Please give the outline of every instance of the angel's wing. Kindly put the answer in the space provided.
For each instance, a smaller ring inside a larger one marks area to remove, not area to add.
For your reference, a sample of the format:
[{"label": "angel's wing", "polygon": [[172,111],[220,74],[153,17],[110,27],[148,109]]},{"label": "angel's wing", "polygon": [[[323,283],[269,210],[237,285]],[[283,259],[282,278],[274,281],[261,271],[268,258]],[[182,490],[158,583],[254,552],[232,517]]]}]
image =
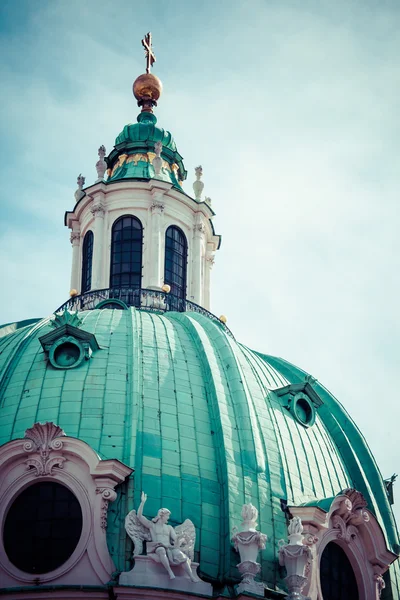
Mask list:
[{"label": "angel's wing", "polygon": [[127,533],[131,539],[134,543],[134,549],[133,556],[137,556],[143,553],[143,540],[151,541],[151,537],[150,532],[147,528],[142,525],[137,516],[135,510],[131,510],[128,514],[125,519],[125,528]]},{"label": "angel's wing", "polygon": [[187,555],[190,560],[194,560],[194,550],[196,534],[194,525],[192,521],[187,518],[182,525],[175,527],[175,530],[177,538],[175,544]]}]

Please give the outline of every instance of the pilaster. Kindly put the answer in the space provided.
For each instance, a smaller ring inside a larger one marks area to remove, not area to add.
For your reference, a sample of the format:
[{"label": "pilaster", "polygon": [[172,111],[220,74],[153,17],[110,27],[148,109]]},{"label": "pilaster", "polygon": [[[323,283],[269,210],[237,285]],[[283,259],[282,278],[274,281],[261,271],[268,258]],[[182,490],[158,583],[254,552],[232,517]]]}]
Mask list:
[{"label": "pilaster", "polygon": [[72,247],[72,263],[71,278],[70,289],[73,290],[80,291],[80,277],[81,269],[79,268],[80,252],[80,229],[78,224],[76,223],[70,235],[70,239]]},{"label": "pilaster", "polygon": [[92,270],[92,290],[101,289],[104,287],[108,287],[108,283],[104,279],[104,262],[103,258],[104,246],[104,220],[105,210],[101,202],[98,202],[91,207],[90,211],[92,214],[94,219],[93,226],[94,240]]},{"label": "pilaster", "polygon": [[156,197],[150,207],[151,218],[150,219],[150,234],[151,238],[150,251],[150,257],[148,267],[148,287],[151,289],[161,290],[163,283],[162,246],[163,248],[162,232],[163,212],[164,214],[165,205],[158,196]]},{"label": "pilaster", "polygon": [[193,242],[192,265],[192,291],[193,301],[199,305],[203,305],[203,254],[204,239],[206,231],[205,225],[201,220],[197,220],[193,232]]}]

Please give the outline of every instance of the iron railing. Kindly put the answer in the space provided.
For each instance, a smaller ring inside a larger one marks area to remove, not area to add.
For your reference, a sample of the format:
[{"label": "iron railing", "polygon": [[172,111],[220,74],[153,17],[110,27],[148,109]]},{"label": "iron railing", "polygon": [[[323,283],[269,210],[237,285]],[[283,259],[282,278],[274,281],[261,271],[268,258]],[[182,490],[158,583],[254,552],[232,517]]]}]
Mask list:
[{"label": "iron railing", "polygon": [[81,295],[74,296],[60,306],[55,313],[66,309],[70,311],[81,311],[92,310],[98,307],[121,308],[123,303],[125,305],[152,312],[162,313],[170,311],[183,312],[195,312],[204,315],[216,323],[223,328],[225,332],[233,338],[234,336],[227,326],[216,316],[201,306],[188,300],[178,297],[170,293],[165,293],[161,291],[140,288],[140,289],[125,287],[119,288],[109,288],[98,290],[89,291]]}]

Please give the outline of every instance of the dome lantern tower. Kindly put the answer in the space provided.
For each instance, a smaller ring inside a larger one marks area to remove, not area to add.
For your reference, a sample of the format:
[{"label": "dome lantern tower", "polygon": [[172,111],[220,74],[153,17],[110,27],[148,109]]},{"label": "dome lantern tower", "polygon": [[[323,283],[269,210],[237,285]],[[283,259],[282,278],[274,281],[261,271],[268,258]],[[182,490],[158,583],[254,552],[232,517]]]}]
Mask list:
[{"label": "dome lantern tower", "polygon": [[[164,294],[163,298],[154,300],[167,310],[185,311],[192,302],[209,311],[210,305],[210,273],[216,251],[220,245],[220,236],[215,234],[212,219],[214,213],[207,198],[203,199],[197,191],[194,198],[184,192],[182,186],[187,174],[182,159],[171,133],[157,126],[157,119],[153,112],[162,91],[162,82],[150,71],[155,59],[150,32],[142,40],[146,57],[146,73],[137,77],[133,84],[133,93],[141,109],[136,123],[126,125],[116,139],[114,148],[96,164],[98,178],[93,185],[79,189],[74,210],[65,214],[65,223],[72,231],[74,254],[71,282],[74,306],[81,302],[81,307],[94,308],[99,301],[117,299],[128,306],[142,307],[144,297]],[[107,167],[105,179],[98,171],[105,161]]]}]

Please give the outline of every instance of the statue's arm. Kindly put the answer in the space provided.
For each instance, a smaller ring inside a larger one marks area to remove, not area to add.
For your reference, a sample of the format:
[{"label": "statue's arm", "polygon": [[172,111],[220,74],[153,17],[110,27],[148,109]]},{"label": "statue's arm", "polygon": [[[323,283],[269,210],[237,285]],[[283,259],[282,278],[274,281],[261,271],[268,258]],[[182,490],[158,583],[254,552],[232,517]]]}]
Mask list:
[{"label": "statue's arm", "polygon": [[177,536],[175,530],[171,525],[170,527],[170,540],[172,545],[175,545],[176,543]]},{"label": "statue's arm", "polygon": [[143,511],[144,505],[147,499],[147,495],[142,492],[141,498],[141,502],[138,509],[137,516],[138,520],[147,528],[151,530],[152,528],[152,522],[147,519],[147,518],[143,516]]}]

